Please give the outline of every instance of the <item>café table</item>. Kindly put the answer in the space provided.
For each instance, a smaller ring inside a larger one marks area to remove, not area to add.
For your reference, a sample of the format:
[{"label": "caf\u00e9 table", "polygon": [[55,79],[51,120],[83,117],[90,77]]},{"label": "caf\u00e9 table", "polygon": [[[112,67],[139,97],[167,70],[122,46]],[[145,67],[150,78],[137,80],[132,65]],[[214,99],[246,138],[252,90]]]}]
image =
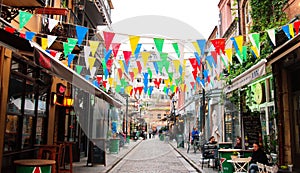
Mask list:
[{"label": "caf\u00e9 table", "polygon": [[54,164],[55,166],[56,161],[54,160],[36,159],[23,159],[21,160],[15,160],[14,163],[16,166],[16,173],[30,173],[38,171],[45,173],[51,173],[51,169]]},{"label": "caf\u00e9 table", "polygon": [[251,160],[251,158],[233,158],[232,160],[228,160],[227,162],[232,163],[234,167],[236,173],[237,172],[248,172],[248,170],[247,170],[249,167],[249,163]]}]

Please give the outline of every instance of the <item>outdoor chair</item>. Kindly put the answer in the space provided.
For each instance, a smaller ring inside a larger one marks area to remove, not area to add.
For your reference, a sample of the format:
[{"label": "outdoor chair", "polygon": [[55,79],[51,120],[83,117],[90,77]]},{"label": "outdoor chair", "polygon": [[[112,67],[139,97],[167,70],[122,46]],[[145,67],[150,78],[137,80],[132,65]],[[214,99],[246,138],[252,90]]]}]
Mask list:
[{"label": "outdoor chair", "polygon": [[266,173],[275,173],[273,168],[274,167],[270,166],[265,165],[266,171]]},{"label": "outdoor chair", "polygon": [[261,173],[265,173],[265,165],[258,162],[256,163],[258,167],[258,172]]},{"label": "outdoor chair", "polygon": [[213,168],[217,168],[218,165],[216,163],[217,158],[218,160],[217,155],[218,155],[217,152],[217,145],[211,144],[204,144],[201,149],[202,153],[202,158],[201,165],[202,163],[202,168],[203,170],[204,160],[208,159],[208,167],[210,167],[209,164],[212,159],[213,161]]}]

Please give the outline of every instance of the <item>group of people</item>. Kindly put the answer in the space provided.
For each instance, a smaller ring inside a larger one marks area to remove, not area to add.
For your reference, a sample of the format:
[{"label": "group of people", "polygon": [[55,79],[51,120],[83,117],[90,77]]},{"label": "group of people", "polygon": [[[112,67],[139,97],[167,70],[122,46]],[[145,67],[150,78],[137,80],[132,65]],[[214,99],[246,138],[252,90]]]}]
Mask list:
[{"label": "group of people", "polygon": [[[252,173],[256,173],[258,170],[257,162],[260,163],[267,165],[269,164],[267,156],[265,152],[263,151],[258,142],[254,142],[253,145],[253,152],[251,156],[251,159],[249,168],[249,172]],[[199,140],[199,136],[200,134],[197,128],[193,128],[193,130],[191,134],[192,136],[192,145],[195,140]],[[241,137],[237,137],[236,140],[236,142],[234,146],[234,149],[243,149],[242,143],[242,139]],[[209,139],[208,144],[217,144],[217,141],[215,141],[215,137],[213,136],[212,135]]]}]

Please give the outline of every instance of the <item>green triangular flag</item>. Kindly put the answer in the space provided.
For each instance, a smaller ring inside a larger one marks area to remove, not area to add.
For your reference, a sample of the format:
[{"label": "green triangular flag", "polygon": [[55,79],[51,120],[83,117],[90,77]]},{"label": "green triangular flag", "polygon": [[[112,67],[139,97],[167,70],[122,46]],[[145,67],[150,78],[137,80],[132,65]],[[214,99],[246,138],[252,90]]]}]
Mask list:
[{"label": "green triangular flag", "polygon": [[175,86],[173,84],[170,88],[173,93],[175,92]]},{"label": "green triangular flag", "polygon": [[121,80],[121,86],[125,88],[126,88],[127,84],[126,80],[123,78]]},{"label": "green triangular flag", "polygon": [[243,46],[242,51],[243,60],[246,61],[247,59],[247,46]]},{"label": "green triangular flag", "polygon": [[167,95],[167,87],[165,86],[163,90]]},{"label": "green triangular flag", "polygon": [[159,53],[162,53],[163,46],[164,42],[164,39],[158,38],[154,38],[154,41],[157,49]]},{"label": "green triangular flag", "polygon": [[106,63],[104,57],[102,60],[103,71],[107,68]]},{"label": "green triangular flag", "polygon": [[67,41],[68,39],[68,44],[70,53],[71,53],[76,45],[78,40],[73,38],[68,38]]},{"label": "green triangular flag", "polygon": [[172,83],[173,79],[173,72],[169,72],[171,73],[168,73],[169,79]]},{"label": "green triangular flag", "polygon": [[149,79],[152,79],[152,72],[150,68],[148,68]]},{"label": "green triangular flag", "polygon": [[80,74],[83,68],[84,67],[80,65],[76,65],[76,70],[77,74]]},{"label": "green triangular flag", "polygon": [[117,93],[120,93],[121,89],[121,86],[119,85],[117,85],[115,89]]},{"label": "green triangular flag", "polygon": [[256,45],[256,46],[259,50],[260,46],[260,34],[258,33],[253,33],[252,36]]},{"label": "green triangular flag", "polygon": [[160,57],[162,61],[167,61],[168,55],[168,53],[160,53]]},{"label": "green triangular flag", "polygon": [[170,63],[169,61],[165,61],[164,63],[164,67],[165,67],[167,73],[169,73],[169,69]]},{"label": "green triangular flag", "polygon": [[158,61],[157,63],[158,67],[160,73],[162,73],[162,70],[164,65],[162,61]]},{"label": "green triangular flag", "polygon": [[33,14],[23,11],[19,10],[19,30],[22,30],[23,28],[29,21],[33,15]]},{"label": "green triangular flag", "polygon": [[179,78],[175,80],[176,86],[179,86],[179,84],[181,80],[181,78]]},{"label": "green triangular flag", "polygon": [[180,57],[180,52],[178,47],[178,43],[172,43],[174,49],[178,57],[179,59]]}]

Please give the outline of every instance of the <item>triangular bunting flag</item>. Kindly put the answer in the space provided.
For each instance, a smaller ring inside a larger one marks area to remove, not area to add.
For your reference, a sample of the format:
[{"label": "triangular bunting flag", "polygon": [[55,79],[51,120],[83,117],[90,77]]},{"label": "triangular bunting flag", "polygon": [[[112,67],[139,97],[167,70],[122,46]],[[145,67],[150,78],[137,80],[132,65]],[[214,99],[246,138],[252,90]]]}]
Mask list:
[{"label": "triangular bunting flag", "polygon": [[129,64],[129,62],[131,55],[131,51],[123,51],[124,58],[127,65]]},{"label": "triangular bunting flag", "polygon": [[129,66],[130,62],[128,62],[128,65],[125,61],[124,59],[123,61],[124,66],[125,70],[125,71],[128,75],[129,71]]},{"label": "triangular bunting flag", "polygon": [[193,45],[196,51],[200,56],[201,52],[201,51],[199,46],[197,42],[192,42]]},{"label": "triangular bunting flag", "polygon": [[215,49],[218,55],[219,54],[220,54],[222,50],[222,53],[226,52],[225,51],[225,41],[227,41],[223,38],[219,38],[221,39],[215,39],[211,40],[211,42],[215,48]]},{"label": "triangular bunting flag", "polygon": [[107,71],[111,71],[111,68],[113,64],[113,59],[109,59],[106,63],[106,68],[109,70]]},{"label": "triangular bunting flag", "polygon": [[140,36],[129,36],[129,39],[131,47],[131,52],[133,56],[134,54],[136,49],[140,38]]},{"label": "triangular bunting flag", "polygon": [[118,68],[118,71],[119,79],[123,79],[122,78],[123,73],[121,68]]},{"label": "triangular bunting flag", "polygon": [[142,66],[140,61],[136,61],[137,67],[138,67],[138,71],[140,74],[142,70]]},{"label": "triangular bunting flag", "polygon": [[92,67],[90,70],[91,77],[93,80],[96,70],[98,69],[96,67]]},{"label": "triangular bunting flag", "polygon": [[19,30],[22,30],[23,28],[29,21],[33,15],[32,13],[31,15],[31,13],[19,10]]},{"label": "triangular bunting flag", "polygon": [[270,29],[268,30],[267,31],[268,35],[274,46],[276,46],[276,42],[275,29]]},{"label": "triangular bunting flag", "polygon": [[135,58],[138,59],[142,45],[143,44],[138,44],[134,53],[135,54]]},{"label": "triangular bunting flag", "polygon": [[41,46],[43,50],[46,50],[48,46],[48,39],[46,38],[41,38]]},{"label": "triangular bunting flag", "polygon": [[227,57],[228,61],[230,64],[231,66],[232,64],[232,48],[229,48],[225,50],[225,53]]},{"label": "triangular bunting flag", "polygon": [[69,68],[71,64],[75,57],[75,54],[69,54],[68,57],[68,66]]},{"label": "triangular bunting flag", "polygon": [[48,28],[51,33],[53,29],[56,25],[57,25],[59,21],[54,19],[48,18]]},{"label": "triangular bunting flag", "polygon": [[178,45],[178,43],[172,43],[172,45],[176,53],[178,58],[180,58],[180,53]]},{"label": "triangular bunting flag", "polygon": [[205,39],[200,39],[202,40],[197,40],[197,43],[201,51],[201,54],[199,55],[204,55],[205,51],[206,41]]},{"label": "triangular bunting flag", "polygon": [[88,30],[88,28],[86,27],[81,26],[77,25],[76,26],[76,30],[78,42],[78,45],[81,45],[84,38]]},{"label": "triangular bunting flag", "polygon": [[93,68],[91,67],[95,67],[94,66],[96,59],[97,58],[91,57],[88,58],[89,66],[90,70]]},{"label": "triangular bunting flag", "polygon": [[108,51],[113,39],[115,35],[115,33],[103,31],[104,38],[106,51]]},{"label": "triangular bunting flag", "polygon": [[150,68],[148,68],[149,79],[152,79],[152,72]]},{"label": "triangular bunting flag", "polygon": [[159,53],[162,53],[164,41],[164,39],[160,38],[154,38],[154,41],[157,49]]},{"label": "triangular bunting flag", "polygon": [[57,37],[58,36],[48,35],[47,36],[48,41],[47,45],[48,43],[47,47],[50,48],[52,44],[53,44]]},{"label": "triangular bunting flag", "polygon": [[109,59],[112,52],[111,48],[110,50],[106,51],[104,51],[105,53],[105,61],[107,62]]},{"label": "triangular bunting flag", "polygon": [[289,39],[291,39],[291,33],[290,35],[289,25],[284,25],[286,26],[282,26],[282,29],[288,38]]},{"label": "triangular bunting flag", "polygon": [[292,38],[296,37],[295,36],[294,28],[294,24],[292,23],[288,25],[289,27],[289,31]]},{"label": "triangular bunting flag", "polygon": [[151,96],[154,88],[154,86],[150,86],[148,92],[149,96]]},{"label": "triangular bunting flag", "polygon": [[178,72],[179,71],[180,61],[181,60],[173,60],[174,68],[175,66],[175,71]]},{"label": "triangular bunting flag", "polygon": [[294,27],[296,35],[300,34],[299,33],[300,24],[300,20],[299,20],[295,22],[294,23]]},{"label": "triangular bunting flag", "polygon": [[129,72],[129,74],[131,78],[132,81],[134,81],[134,76],[135,78],[134,72]]},{"label": "triangular bunting flag", "polygon": [[[248,35],[251,43],[254,47],[253,47],[255,50],[256,53],[257,51],[257,55],[255,56],[259,57],[260,55],[260,34],[258,33],[253,33]],[[244,47],[243,48],[244,50]]]},{"label": "triangular bunting flag", "polygon": [[243,40],[243,36],[239,36],[235,37],[231,38],[231,39],[233,42],[234,47],[237,52],[238,49],[241,53],[242,52]]},{"label": "triangular bunting flag", "polygon": [[150,52],[141,52],[142,59],[144,63],[144,68],[146,68],[149,56],[151,55]]},{"label": "triangular bunting flag", "polygon": [[153,63],[156,73],[157,75],[159,71],[159,69],[158,65],[156,61],[153,62]]},{"label": "triangular bunting flag", "polygon": [[89,66],[88,60],[91,50],[89,46],[84,46],[84,57],[86,68],[90,67]]},{"label": "triangular bunting flag", "polygon": [[121,43],[112,43],[113,54],[116,59],[116,57],[117,56]]},{"label": "triangular bunting flag", "polygon": [[123,60],[119,60],[118,62],[119,62],[120,67],[124,73],[125,69],[125,65]]},{"label": "triangular bunting flag", "polygon": [[83,68],[83,66],[79,65],[77,65],[75,66],[77,74],[80,74]]},{"label": "triangular bunting flag", "polygon": [[194,52],[194,54],[196,58],[198,67],[202,66],[201,65],[201,59],[198,53],[199,52]]},{"label": "triangular bunting flag", "polygon": [[98,41],[93,41],[89,40],[90,50],[91,51],[93,58],[95,55],[95,53],[98,47],[100,42]]},{"label": "triangular bunting flag", "polygon": [[26,31],[25,34],[25,38],[30,41],[32,41],[32,40],[36,33],[34,32]]}]

